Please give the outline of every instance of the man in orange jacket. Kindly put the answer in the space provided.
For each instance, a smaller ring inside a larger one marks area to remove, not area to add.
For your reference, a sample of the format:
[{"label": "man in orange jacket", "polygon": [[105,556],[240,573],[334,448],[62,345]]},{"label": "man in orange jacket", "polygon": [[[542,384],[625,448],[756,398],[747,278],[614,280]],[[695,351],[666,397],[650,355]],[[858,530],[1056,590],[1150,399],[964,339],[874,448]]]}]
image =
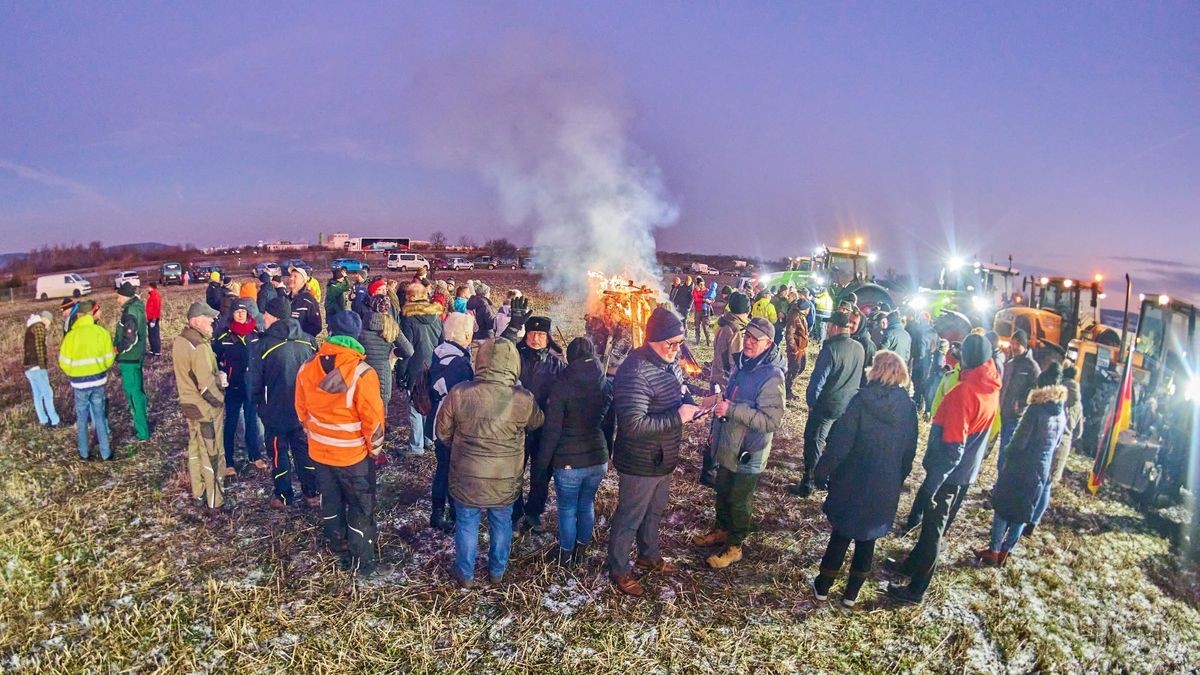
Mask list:
[{"label": "man in orange jacket", "polygon": [[310,457],[315,466],[320,493],[324,532],[330,549],[340,555],[340,568],[356,568],[359,576],[368,577],[376,573],[375,548],[377,533],[374,516],[376,491],[376,467],[374,459],[383,449],[384,429],[384,408],[377,374],[365,361],[365,350],[358,340],[362,325],[358,314],[341,311],[330,320],[330,336],[313,359],[304,364],[297,376],[295,403],[298,418],[307,431]]}]

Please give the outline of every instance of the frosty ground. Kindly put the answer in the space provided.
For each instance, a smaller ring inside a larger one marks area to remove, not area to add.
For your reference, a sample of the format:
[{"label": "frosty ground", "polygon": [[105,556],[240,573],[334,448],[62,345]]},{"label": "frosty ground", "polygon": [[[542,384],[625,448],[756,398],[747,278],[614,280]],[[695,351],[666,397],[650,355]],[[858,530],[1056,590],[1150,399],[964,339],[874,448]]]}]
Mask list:
[{"label": "frosty ground", "polygon": [[[878,588],[888,578],[879,568],[854,611],[815,603],[807,589],[829,534],[818,500],[796,500],[784,488],[798,477],[804,410],[790,408],[754,505],[760,531],[747,542],[745,559],[727,570],[711,571],[687,540],[711,519],[712,494],[695,483],[703,429],[690,430],[664,527],[665,552],[683,567],[676,577],[643,577],[648,596],[636,601],[614,592],[602,566],[608,519],[615,506],[615,476],[607,478],[597,500],[598,540],[585,566],[568,572],[544,561],[554,536],[517,538],[505,585],[460,592],[451,581],[452,539],[427,529],[432,456],[395,459],[380,475],[380,535],[387,576],[357,583],[323,550],[316,515],[308,510],[283,515],[269,508],[270,484],[265,475],[245,470],[228,488],[238,505],[232,523],[214,530],[195,518],[184,477],[184,424],[175,400],[168,352],[146,366],[154,435],[150,443],[135,444],[116,376],[108,384],[117,463],[79,462],[71,426],[43,431],[32,412],[19,359],[24,316],[51,303],[0,305],[0,552],[0,669],[75,672],[105,669],[480,672],[804,672],[1193,671],[1200,665],[1200,587],[1194,567],[1178,565],[1166,540],[1111,488],[1092,498],[1083,487],[1088,460],[1076,455],[1043,524],[1002,570],[975,568],[970,551],[983,545],[990,519],[984,491],[994,482],[994,459],[970,494],[926,602],[921,607],[895,607]],[[164,344],[179,330],[184,307],[204,291],[195,286],[166,290]],[[541,310],[551,301],[525,273],[479,273],[496,287],[521,286]],[[405,397],[396,396],[390,409],[389,448],[403,444]],[[59,410],[70,424],[74,408],[64,377],[53,372]],[[877,559],[907,550],[913,539],[886,538],[877,549]],[[100,293],[107,327],[115,321],[115,295]],[[558,317],[566,339],[580,331],[580,317]],[[918,465],[900,506],[905,511],[921,475]]]}]

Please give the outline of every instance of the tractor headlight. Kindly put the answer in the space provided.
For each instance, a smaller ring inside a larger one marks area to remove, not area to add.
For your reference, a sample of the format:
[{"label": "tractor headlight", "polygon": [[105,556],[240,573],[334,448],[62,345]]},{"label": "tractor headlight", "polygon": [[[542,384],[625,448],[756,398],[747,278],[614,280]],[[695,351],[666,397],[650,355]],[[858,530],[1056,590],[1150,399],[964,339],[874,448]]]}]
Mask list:
[{"label": "tractor headlight", "polygon": [[909,300],[909,306],[916,311],[921,311],[927,308],[928,304],[928,299],[921,295],[917,295]]},{"label": "tractor headlight", "polygon": [[824,285],[826,282],[826,278],[822,274],[817,274],[813,277],[816,284],[820,285]]},{"label": "tractor headlight", "polygon": [[988,309],[990,305],[989,299],[981,296],[973,296],[972,300],[972,304],[975,309],[979,311],[984,311]]},{"label": "tractor headlight", "polygon": [[1188,401],[1200,403],[1200,376],[1192,378],[1189,382],[1185,391],[1185,396]]}]

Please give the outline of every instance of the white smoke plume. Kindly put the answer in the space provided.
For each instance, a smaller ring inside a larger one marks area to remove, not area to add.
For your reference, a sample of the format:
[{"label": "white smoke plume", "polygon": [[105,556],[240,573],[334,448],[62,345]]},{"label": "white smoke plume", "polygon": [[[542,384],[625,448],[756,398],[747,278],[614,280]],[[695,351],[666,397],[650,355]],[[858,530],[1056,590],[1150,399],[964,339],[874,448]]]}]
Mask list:
[{"label": "white smoke plume", "polygon": [[542,285],[565,298],[578,314],[587,296],[589,270],[658,287],[662,278],[656,264],[654,229],[674,223],[679,208],[667,197],[658,165],[629,139],[627,114],[617,88],[602,67],[580,61],[581,50],[547,45],[543,35],[537,40],[512,39],[496,51],[432,68],[418,88],[424,100],[416,102],[429,117],[423,124],[425,147],[438,161],[476,172],[495,193],[502,218],[517,231],[532,231],[533,246],[546,267]]}]

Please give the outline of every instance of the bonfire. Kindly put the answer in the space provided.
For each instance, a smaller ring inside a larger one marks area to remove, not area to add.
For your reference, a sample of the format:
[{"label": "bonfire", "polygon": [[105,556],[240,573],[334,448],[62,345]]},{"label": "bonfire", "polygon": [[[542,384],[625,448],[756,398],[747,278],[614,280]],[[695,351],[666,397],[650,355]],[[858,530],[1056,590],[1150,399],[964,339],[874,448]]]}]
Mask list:
[{"label": "bonfire", "polygon": [[[589,270],[589,295],[585,312],[585,332],[594,343],[597,354],[603,355],[605,372],[612,377],[631,350],[642,345],[646,338],[645,327],[655,307],[670,305],[660,301],[661,291],[649,284],[641,284],[621,276],[610,276]],[[682,348],[679,363],[687,375],[695,377],[702,373],[702,368],[694,359],[685,344]]]}]

